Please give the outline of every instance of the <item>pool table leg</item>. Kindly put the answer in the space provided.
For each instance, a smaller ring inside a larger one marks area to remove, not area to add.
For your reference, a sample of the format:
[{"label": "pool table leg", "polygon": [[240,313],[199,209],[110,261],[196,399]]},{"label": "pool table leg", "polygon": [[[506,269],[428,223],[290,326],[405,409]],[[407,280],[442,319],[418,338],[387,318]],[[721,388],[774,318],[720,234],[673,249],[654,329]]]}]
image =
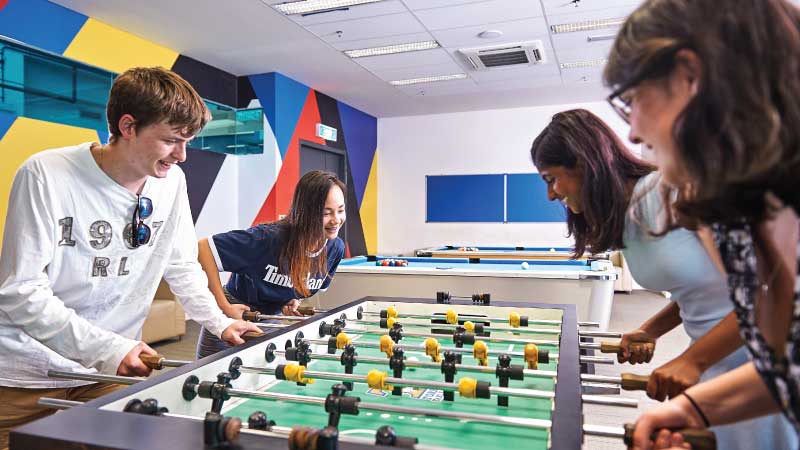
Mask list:
[{"label": "pool table leg", "polygon": [[593,280],[591,290],[589,306],[589,321],[599,322],[599,331],[607,331],[612,308],[614,292],[614,280]]}]

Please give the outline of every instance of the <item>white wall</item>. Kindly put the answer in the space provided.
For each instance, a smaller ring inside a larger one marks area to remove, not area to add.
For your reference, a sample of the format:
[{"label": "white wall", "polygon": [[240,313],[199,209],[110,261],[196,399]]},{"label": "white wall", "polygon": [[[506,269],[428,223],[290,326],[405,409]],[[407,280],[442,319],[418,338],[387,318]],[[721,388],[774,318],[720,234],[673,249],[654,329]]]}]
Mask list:
[{"label": "white wall", "polygon": [[[571,246],[573,240],[566,238],[565,224],[541,223],[488,224],[482,223],[425,223],[425,176],[451,174],[531,173],[536,171],[530,159],[530,147],[534,139],[550,121],[553,114],[572,108],[586,108],[602,118],[627,142],[628,127],[605,102],[417,116],[382,118],[378,120],[378,254],[409,254],[416,248],[445,244],[478,245]],[[638,155],[639,148],[631,146]]]}]

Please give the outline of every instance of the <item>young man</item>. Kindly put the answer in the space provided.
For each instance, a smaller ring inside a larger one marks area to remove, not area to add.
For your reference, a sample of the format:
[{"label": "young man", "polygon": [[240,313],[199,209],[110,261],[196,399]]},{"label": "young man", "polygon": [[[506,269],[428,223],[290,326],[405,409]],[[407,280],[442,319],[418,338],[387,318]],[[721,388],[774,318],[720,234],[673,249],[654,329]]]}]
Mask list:
[{"label": "young man", "polygon": [[41,396],[86,400],[103,394],[115,388],[47,378],[47,369],[140,376],[151,373],[138,356],[156,352],[140,340],[141,329],[162,275],[191,318],[230,344],[241,344],[243,332],[260,330],[253,325],[225,317],[207,287],[207,279],[197,260],[197,246],[183,172],[173,165],[186,159],[186,144],[206,123],[210,116],[201,98],[183,78],[162,68],[136,68],[123,73],[113,83],[107,108],[110,136],[108,145],[89,143],[41,152],[28,159],[18,170],[12,187],[0,262],[0,399],[0,448],[7,448],[9,429],[51,413],[35,405]]}]

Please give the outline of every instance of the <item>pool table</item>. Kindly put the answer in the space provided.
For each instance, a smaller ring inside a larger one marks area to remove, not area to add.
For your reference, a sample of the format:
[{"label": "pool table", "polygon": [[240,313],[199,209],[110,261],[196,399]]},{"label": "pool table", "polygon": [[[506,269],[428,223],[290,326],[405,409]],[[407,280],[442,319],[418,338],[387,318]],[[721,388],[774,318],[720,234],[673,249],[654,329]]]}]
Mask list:
[{"label": "pool table", "polygon": [[[448,292],[454,297],[470,297],[474,294],[489,293],[491,300],[576,305],[579,321],[598,322],[601,330],[606,330],[609,322],[617,272],[608,260],[532,260],[490,259],[472,260],[465,258],[400,257],[370,256],[354,257],[342,260],[330,287],[324,292],[320,292],[309,300],[312,305],[324,308],[331,308],[347,303],[352,299],[372,295],[437,298],[437,292]],[[402,259],[409,262],[406,267],[393,267],[380,265],[384,259]],[[528,269],[522,269],[522,262],[527,262]]]},{"label": "pool table", "polygon": [[[536,247],[514,246],[481,246],[459,245],[446,245],[442,246],[419,249],[415,252],[417,257],[450,258],[480,258],[503,259],[554,259],[558,260],[569,259],[573,257],[572,248],[566,247]],[[594,255],[585,254],[581,259],[609,259],[609,254],[605,252]]]}]

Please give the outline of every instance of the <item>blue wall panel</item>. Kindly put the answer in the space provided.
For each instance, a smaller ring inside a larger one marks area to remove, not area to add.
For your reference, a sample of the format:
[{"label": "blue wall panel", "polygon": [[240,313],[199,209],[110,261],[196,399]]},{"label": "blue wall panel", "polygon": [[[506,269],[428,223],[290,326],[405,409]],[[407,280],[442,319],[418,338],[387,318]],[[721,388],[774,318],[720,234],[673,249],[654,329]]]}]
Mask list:
[{"label": "blue wall panel", "polygon": [[427,212],[427,222],[504,222],[504,175],[450,175],[448,176],[426,176]]},{"label": "blue wall panel", "polygon": [[508,174],[507,179],[507,222],[564,222],[566,218],[566,211],[560,202],[547,200],[547,187],[539,174]]}]

